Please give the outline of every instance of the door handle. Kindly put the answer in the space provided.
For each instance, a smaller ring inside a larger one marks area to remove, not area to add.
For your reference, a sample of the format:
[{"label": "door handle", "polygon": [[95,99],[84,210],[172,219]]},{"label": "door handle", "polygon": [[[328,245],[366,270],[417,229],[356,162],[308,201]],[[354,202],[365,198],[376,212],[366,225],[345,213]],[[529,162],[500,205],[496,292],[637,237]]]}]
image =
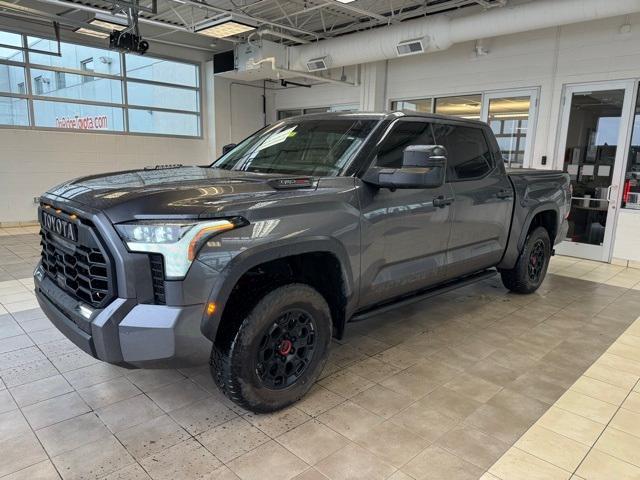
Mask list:
[{"label": "door handle", "polygon": [[452,197],[445,197],[444,195],[440,195],[438,196],[433,198],[433,206],[436,207],[443,208],[446,206],[450,205],[454,202],[454,198]]},{"label": "door handle", "polygon": [[607,188],[606,200],[610,202],[611,202],[612,193],[616,188],[617,190],[617,186],[611,185]]},{"label": "door handle", "polygon": [[507,199],[512,197],[513,195],[514,194],[510,191],[512,190],[504,189],[502,190],[500,190],[496,195],[497,198],[500,199]]}]

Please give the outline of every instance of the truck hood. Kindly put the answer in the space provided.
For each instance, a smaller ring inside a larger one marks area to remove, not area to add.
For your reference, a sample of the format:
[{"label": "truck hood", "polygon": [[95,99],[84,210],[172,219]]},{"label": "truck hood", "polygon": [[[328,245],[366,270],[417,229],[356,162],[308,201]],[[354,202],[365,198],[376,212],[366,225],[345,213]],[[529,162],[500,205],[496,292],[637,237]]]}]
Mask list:
[{"label": "truck hood", "polygon": [[104,212],[114,224],[139,219],[200,216],[201,218],[240,214],[250,206],[274,196],[284,196],[294,191],[274,188],[273,183],[284,175],[259,174],[224,170],[207,167],[171,167],[128,171],[80,178],[62,184],[49,190],[45,196],[52,198],[62,203],[77,204]]}]

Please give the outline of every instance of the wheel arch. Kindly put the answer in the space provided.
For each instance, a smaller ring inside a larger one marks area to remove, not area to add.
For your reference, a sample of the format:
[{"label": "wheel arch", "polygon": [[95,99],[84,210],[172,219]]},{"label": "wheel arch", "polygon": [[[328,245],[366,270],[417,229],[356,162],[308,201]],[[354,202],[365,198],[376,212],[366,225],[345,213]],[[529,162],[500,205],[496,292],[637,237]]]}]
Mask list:
[{"label": "wheel arch", "polygon": [[555,202],[546,202],[537,205],[529,210],[523,220],[518,221],[517,214],[512,223],[512,230],[520,232],[515,235],[512,235],[502,260],[498,266],[501,269],[508,269],[513,268],[525,244],[528,235],[532,228],[539,226],[545,227],[548,230],[552,248],[556,242],[556,238],[560,229],[560,216],[558,206]]},{"label": "wheel arch", "polygon": [[[239,288],[244,288],[247,275],[251,275],[265,269],[274,281],[271,287],[284,284],[280,277],[287,275],[282,269],[286,264],[288,269],[294,271],[294,275],[289,277],[291,282],[296,281],[311,285],[323,294],[331,309],[333,321],[334,335],[340,338],[344,330],[344,326],[356,302],[356,288],[347,250],[336,240],[329,237],[315,237],[293,241],[272,242],[267,245],[250,248],[237,255],[220,274],[220,279],[214,284],[208,300],[216,304],[216,309],[212,315],[204,314],[201,326],[202,333],[212,341],[220,340],[220,334],[224,335],[231,326],[225,323],[229,321],[237,323],[238,319],[231,316],[229,308],[234,308],[234,300]],[[263,294],[258,283],[258,288],[245,304],[246,308],[252,307]],[[314,272],[301,272],[300,268],[311,267]]]},{"label": "wheel arch", "polygon": [[552,245],[555,245],[555,239],[558,233],[559,225],[558,219],[559,217],[557,206],[554,204],[551,209],[549,206],[544,206],[536,210],[529,218],[525,229],[522,230],[518,244],[520,252],[522,250],[528,234],[535,228],[542,225],[547,231]]}]

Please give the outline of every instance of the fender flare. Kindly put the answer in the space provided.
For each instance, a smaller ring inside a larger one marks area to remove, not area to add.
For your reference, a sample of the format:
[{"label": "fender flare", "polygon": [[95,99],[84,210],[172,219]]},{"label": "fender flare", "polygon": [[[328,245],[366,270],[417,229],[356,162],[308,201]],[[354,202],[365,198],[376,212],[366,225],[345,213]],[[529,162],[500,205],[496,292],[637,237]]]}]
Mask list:
[{"label": "fender flare", "polygon": [[556,232],[559,228],[560,217],[557,204],[553,202],[546,202],[539,205],[531,211],[527,216],[524,224],[524,228],[521,230],[517,245],[518,245],[518,252],[521,252],[526,240],[529,230],[534,218],[539,214],[548,211],[553,211],[556,215],[557,222],[556,225]]},{"label": "fender flare", "polygon": [[344,246],[332,237],[317,236],[297,239],[284,239],[249,248],[233,258],[220,274],[213,286],[207,302],[215,302],[217,307],[214,313],[209,317],[205,312],[201,324],[201,330],[204,335],[214,342],[226,304],[233,289],[241,277],[252,268],[264,263],[286,257],[308,253],[330,253],[336,257],[340,265],[346,301],[346,311],[351,313],[356,301],[357,287],[354,283],[354,279],[348,254]]},{"label": "fender flare", "polygon": [[[536,215],[548,211],[553,211],[557,217],[557,221],[556,230],[559,231],[561,221],[558,206],[555,202],[548,202],[541,203],[530,209],[520,226],[515,217],[512,223],[512,230],[504,256],[498,265],[498,269],[504,269],[508,270],[514,267],[524,246],[532,222]],[[513,235],[513,231],[519,229],[518,235]]]}]

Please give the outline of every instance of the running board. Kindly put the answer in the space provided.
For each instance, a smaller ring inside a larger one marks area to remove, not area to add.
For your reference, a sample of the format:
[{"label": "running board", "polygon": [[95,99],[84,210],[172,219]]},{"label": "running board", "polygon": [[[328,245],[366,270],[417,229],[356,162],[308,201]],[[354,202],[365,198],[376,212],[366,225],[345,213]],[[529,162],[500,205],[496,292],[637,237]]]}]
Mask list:
[{"label": "running board", "polygon": [[461,278],[429,289],[420,291],[413,295],[402,297],[396,300],[375,306],[356,313],[351,317],[350,322],[361,321],[376,315],[390,311],[394,309],[415,303],[480,281],[485,280],[494,276],[498,273],[496,269],[489,269],[470,275]]}]

